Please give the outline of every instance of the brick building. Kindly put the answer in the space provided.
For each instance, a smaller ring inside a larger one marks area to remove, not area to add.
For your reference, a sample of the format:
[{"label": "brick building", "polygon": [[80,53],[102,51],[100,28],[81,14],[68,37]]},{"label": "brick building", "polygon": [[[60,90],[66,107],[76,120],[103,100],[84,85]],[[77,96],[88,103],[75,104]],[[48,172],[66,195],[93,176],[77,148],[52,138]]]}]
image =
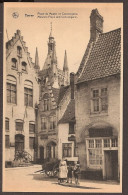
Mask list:
[{"label": "brick building", "polygon": [[5,110],[5,161],[13,161],[16,157],[19,151],[23,151],[30,160],[34,161],[36,156],[35,151],[36,124],[36,104],[38,104],[39,98],[38,72],[39,71],[38,56],[38,52],[36,48],[35,64],[33,63],[27,48],[22,36],[20,30],[17,30],[14,36],[6,44],[6,77],[5,104],[6,105]]},{"label": "brick building", "polygon": [[78,145],[79,160],[81,165],[81,170],[86,178],[98,179],[100,178],[105,179],[109,179],[118,180],[120,177],[120,130],[120,108],[120,85],[121,59],[121,29],[117,29],[109,32],[103,33],[103,17],[99,14],[97,9],[93,9],[90,18],[90,40],[77,73],[76,92],[76,137]]},{"label": "brick building", "polygon": [[61,85],[68,85],[69,81],[69,72],[67,58],[67,54],[65,50],[65,52],[63,70],[58,69],[58,65],[56,53],[56,46],[54,38],[52,35],[52,30],[49,37],[48,46],[48,53],[43,68],[39,73],[40,79],[41,80],[40,87],[40,95],[38,115],[38,159],[41,163],[45,160],[56,159],[58,158],[58,147],[57,149],[58,135],[57,124],[58,120],[57,107],[58,103],[59,89]]}]

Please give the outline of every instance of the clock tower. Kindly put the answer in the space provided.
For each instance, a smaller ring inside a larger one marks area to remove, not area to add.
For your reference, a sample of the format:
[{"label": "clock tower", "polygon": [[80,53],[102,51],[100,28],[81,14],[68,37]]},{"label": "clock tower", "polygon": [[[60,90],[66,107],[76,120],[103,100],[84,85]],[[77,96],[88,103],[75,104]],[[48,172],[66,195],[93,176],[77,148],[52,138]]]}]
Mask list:
[{"label": "clock tower", "polygon": [[97,9],[93,9],[90,16],[90,37],[91,41],[95,41],[98,37],[100,33],[103,33],[103,18],[99,13]]}]

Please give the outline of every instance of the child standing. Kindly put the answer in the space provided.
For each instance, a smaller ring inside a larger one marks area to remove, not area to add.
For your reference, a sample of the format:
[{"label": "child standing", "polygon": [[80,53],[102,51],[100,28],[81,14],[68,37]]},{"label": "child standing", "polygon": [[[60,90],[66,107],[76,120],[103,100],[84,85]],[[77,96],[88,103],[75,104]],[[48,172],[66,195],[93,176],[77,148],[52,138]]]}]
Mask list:
[{"label": "child standing", "polygon": [[70,183],[68,182],[72,183],[72,172],[73,170],[71,164],[69,164],[68,169],[67,179],[67,183]]},{"label": "child standing", "polygon": [[74,167],[74,174],[75,180],[75,184],[78,185],[79,183],[78,178],[79,180],[80,167],[79,163],[78,165],[77,163]]}]

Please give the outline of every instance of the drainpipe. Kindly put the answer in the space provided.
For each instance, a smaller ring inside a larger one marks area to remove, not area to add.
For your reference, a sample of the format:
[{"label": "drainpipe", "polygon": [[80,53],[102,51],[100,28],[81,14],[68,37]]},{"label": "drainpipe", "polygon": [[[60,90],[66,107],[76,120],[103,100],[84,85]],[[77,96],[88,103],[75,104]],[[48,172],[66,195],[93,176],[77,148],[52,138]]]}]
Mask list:
[{"label": "drainpipe", "polygon": [[38,106],[36,102],[35,107],[35,141],[34,154],[34,161],[36,164],[38,157]]}]

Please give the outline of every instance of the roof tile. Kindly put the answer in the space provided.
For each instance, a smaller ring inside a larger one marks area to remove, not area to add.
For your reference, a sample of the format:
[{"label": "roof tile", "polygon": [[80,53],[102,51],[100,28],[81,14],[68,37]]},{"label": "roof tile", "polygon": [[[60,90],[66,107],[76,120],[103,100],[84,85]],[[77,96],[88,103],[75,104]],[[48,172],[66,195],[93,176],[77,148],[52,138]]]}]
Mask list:
[{"label": "roof tile", "polygon": [[87,62],[85,62],[83,71],[80,77],[78,78],[77,83],[87,81],[104,77],[120,73],[121,62],[120,57],[121,59],[121,28],[114,30],[107,33],[104,33],[100,34],[98,39],[94,45],[93,46],[89,56]]}]

